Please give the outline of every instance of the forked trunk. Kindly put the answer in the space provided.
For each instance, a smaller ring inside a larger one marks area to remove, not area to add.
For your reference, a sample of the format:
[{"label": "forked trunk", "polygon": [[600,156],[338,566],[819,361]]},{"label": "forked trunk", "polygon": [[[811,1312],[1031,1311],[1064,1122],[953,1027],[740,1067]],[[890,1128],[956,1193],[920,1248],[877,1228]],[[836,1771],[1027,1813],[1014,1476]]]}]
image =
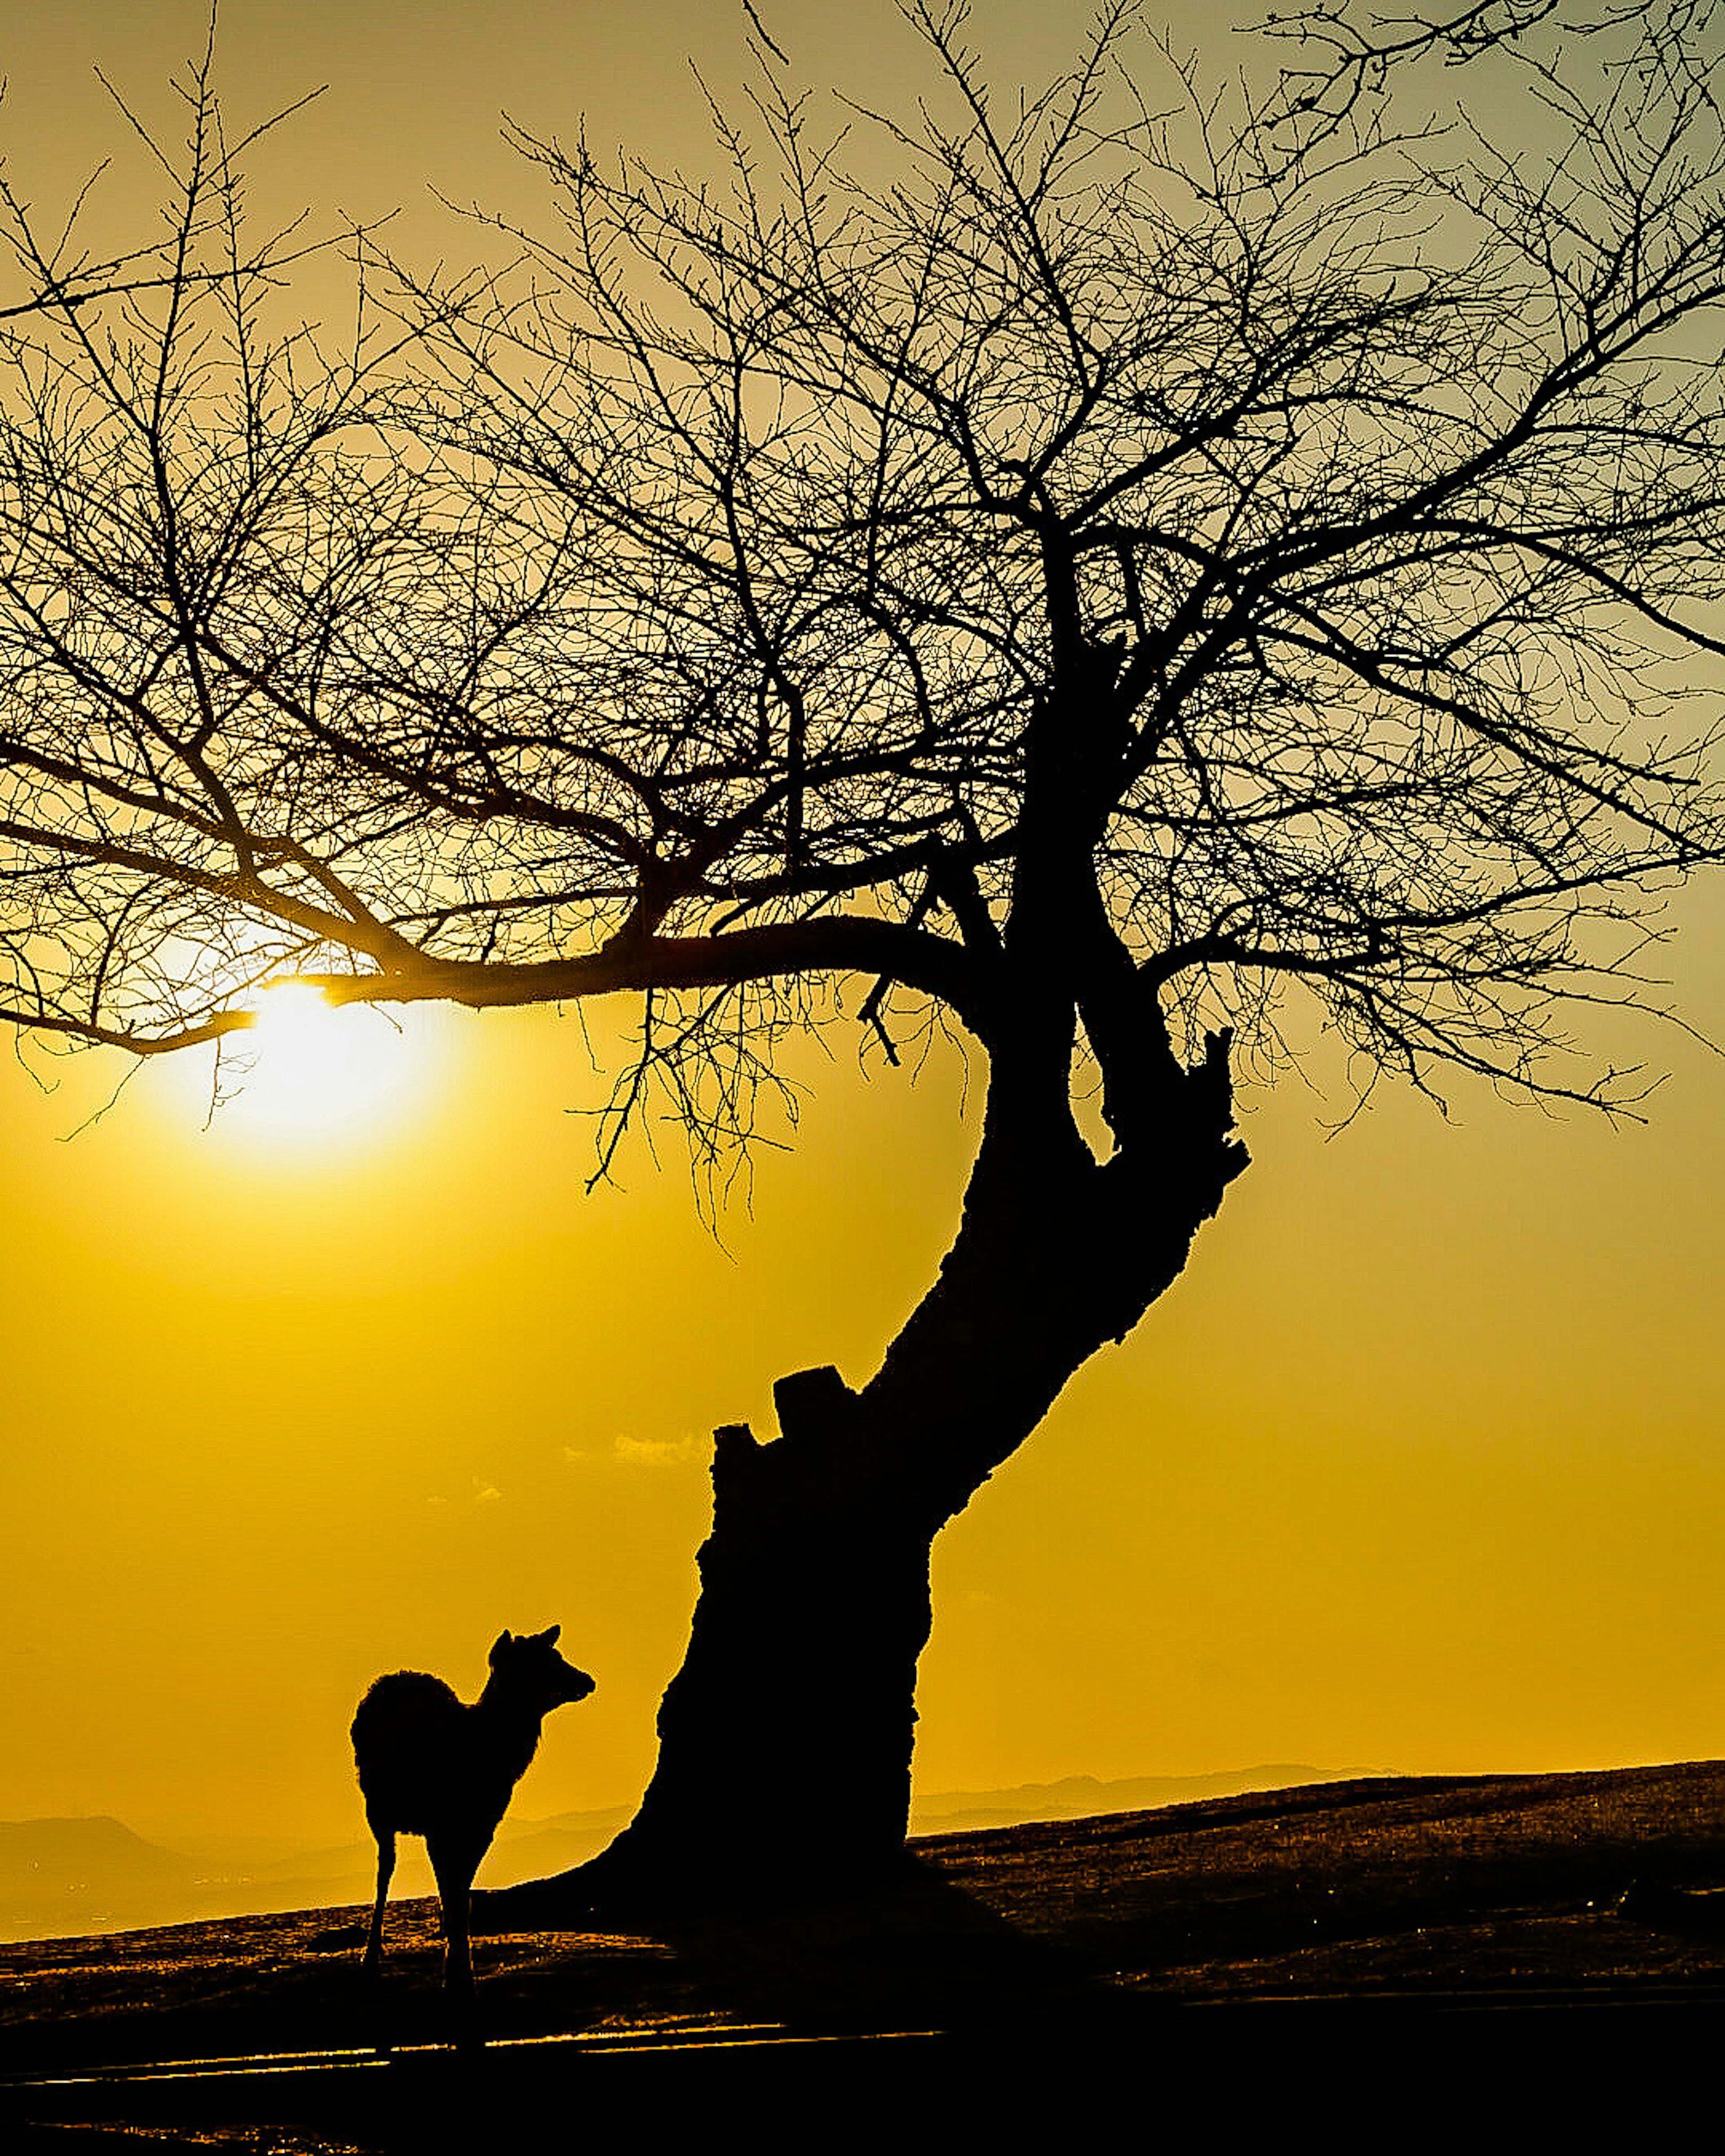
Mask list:
[{"label": "forked trunk", "polygon": [[1182,1268],[1193,1236],[1246,1157],[1230,1142],[1225,1078],[1149,1171],[1064,1146],[1045,1155],[985,1133],[957,1238],[937,1280],[865,1389],[854,1394],[830,1368],[797,1373],[774,1389],[782,1435],[765,1445],[738,1424],[716,1433],[713,1529],[700,1553],[701,1588],[685,1660],[660,1705],[659,1762],[635,1820],[609,1851],[579,1871],[479,1899],[479,1929],[536,1928],[597,1903],[694,1903],[857,1883],[901,1862],[909,1808],[916,1661],[930,1632],[929,1558],[935,1535],[1040,1422],[1066,1381],[1106,1340],[1122,1338]]}]

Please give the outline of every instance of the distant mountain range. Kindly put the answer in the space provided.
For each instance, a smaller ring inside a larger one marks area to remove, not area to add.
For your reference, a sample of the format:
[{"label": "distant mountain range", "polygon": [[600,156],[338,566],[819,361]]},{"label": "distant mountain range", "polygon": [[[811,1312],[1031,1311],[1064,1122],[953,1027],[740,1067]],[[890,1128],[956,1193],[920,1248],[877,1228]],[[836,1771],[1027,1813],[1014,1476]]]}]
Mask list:
[{"label": "distant mountain range", "polygon": [[[114,1818],[97,1816],[0,1822],[0,1940],[77,1936],[207,1920],[223,1917],[367,1902],[374,1887],[374,1853],[368,1838],[326,1846],[233,1835],[180,1836],[174,1848],[146,1840]],[[937,1794],[917,1799],[912,1809],[912,1834],[942,1834],[999,1825],[1153,1809],[1212,1797],[1351,1778],[1357,1772],[1288,1764],[1207,1775],[1104,1779],[1082,1775],[1007,1789]],[[505,1823],[480,1872],[480,1885],[495,1887],[571,1868],[603,1849],[633,1815],[633,1805]],[[429,1895],[434,1889],[421,1842],[405,1838],[392,1896]]]},{"label": "distant mountain range", "polygon": [[1050,1783],[1021,1784],[1011,1789],[932,1795],[912,1801],[911,1834],[943,1834],[1034,1821],[1050,1821],[1156,1809],[1212,1798],[1371,1776],[1393,1770],[1373,1768],[1335,1769],[1284,1763],[1196,1776],[1128,1778],[1104,1780],[1093,1776],[1070,1776]]}]

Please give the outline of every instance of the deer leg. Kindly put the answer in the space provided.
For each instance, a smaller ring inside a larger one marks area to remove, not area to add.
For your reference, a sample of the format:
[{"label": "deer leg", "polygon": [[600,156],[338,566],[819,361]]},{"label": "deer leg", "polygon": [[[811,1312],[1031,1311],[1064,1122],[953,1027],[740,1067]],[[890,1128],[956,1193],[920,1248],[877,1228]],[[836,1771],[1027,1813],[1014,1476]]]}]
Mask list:
[{"label": "deer leg", "polygon": [[470,1937],[470,1886],[484,1851],[483,1845],[476,1848],[468,1836],[449,1838],[428,1838],[428,1851],[440,1897],[444,1946],[444,1979],[447,1993],[459,2002],[470,2003],[473,1989]]},{"label": "deer leg", "polygon": [[368,1939],[362,1966],[367,1972],[375,1972],[380,1964],[382,1937],[385,1903],[396,1861],[396,1836],[394,1831],[373,1824],[378,1853],[376,1895]]}]

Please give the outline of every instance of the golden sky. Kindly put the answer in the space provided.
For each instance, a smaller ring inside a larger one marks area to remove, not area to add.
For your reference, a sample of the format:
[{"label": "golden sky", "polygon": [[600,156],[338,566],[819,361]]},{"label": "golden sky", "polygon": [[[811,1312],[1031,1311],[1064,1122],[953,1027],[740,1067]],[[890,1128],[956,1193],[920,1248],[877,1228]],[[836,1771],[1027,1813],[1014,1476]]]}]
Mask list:
[{"label": "golden sky", "polygon": [[[331,1040],[263,1055],[251,1095],[207,1122],[208,1065],[145,1070],[86,1128],[129,1066],[102,1057],[0,1067],[0,1343],[4,1353],[0,1817],[109,1811],[146,1830],[191,1825],[350,1836],[359,1829],[346,1725],[369,1678],[400,1665],[436,1669],[470,1697],[496,1631],[562,1624],[566,1651],[599,1679],[593,1701],[554,1721],[519,1804],[526,1815],[630,1800],[651,1767],[654,1707],[686,1635],[711,1425],[745,1417],[768,1432],[773,1378],[829,1360],[860,1382],[930,1276],[953,1226],[968,1151],[962,1070],[937,1063],[914,1090],[835,1030],[797,1063],[811,1089],[795,1151],[768,1156],[716,1242],[696,1220],[675,1137],[590,1198],[591,1109],[603,1096],[575,1018],[415,1013],[402,1033],[365,1013],[331,1019]],[[937,1548],[937,1632],[924,1663],[917,1784],[929,1792],[1090,1774],[1187,1774],[1271,1761],[1385,1769],[1556,1768],[1716,1755],[1725,1717],[1725,1478],[1718,1298],[1725,1064],[1676,1029],[1623,1024],[1599,1040],[1671,1074],[1643,1128],[1512,1107],[1458,1083],[1447,1124],[1425,1102],[1390,1094],[1332,1140],[1348,1098],[1332,1057],[1241,1102],[1254,1165],[1200,1239],[1189,1273],[1126,1345],[1094,1364]],[[683,57],[734,79],[742,39],[718,0],[510,0],[498,6],[224,0],[220,76],[235,116],[331,84],[258,170],[268,200],[367,217],[403,204],[398,245],[459,259],[475,244],[425,191],[531,207],[534,191],[497,142],[497,115],[695,162],[701,106]],[[115,150],[114,209],[146,182],[90,65],[162,116],[165,76],[202,44],[202,0],[61,0],[0,23],[1,135],[15,185],[46,207]],[[901,53],[867,0],[799,3],[782,24],[792,56],[885,95]],[[1725,891],[1692,899],[1671,967],[1686,1018],[1725,1036]],[[975,18],[1003,73],[1046,65],[1086,11],[1009,0]],[[594,1050],[621,1014],[588,1013]]]}]

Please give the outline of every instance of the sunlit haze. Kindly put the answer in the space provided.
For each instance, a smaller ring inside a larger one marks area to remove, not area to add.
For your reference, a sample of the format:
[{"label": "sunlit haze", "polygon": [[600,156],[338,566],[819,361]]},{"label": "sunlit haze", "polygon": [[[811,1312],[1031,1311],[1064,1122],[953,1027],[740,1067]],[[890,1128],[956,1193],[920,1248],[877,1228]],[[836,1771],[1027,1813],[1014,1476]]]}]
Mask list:
[{"label": "sunlit haze", "polygon": [[254,1028],[226,1041],[218,1063],[210,1052],[185,1055],[170,1067],[179,1084],[162,1086],[165,1118],[177,1127],[190,1109],[201,1109],[210,1126],[231,1144],[322,1155],[400,1139],[441,1077],[435,1014],[418,1009],[401,1015],[365,1008],[335,1008],[316,987],[287,981],[259,993]]},{"label": "sunlit haze", "polygon": [[[281,988],[215,1081],[208,1050],[165,1066],[27,1050],[0,1077],[0,1309],[7,1370],[0,1818],[110,1812],[141,1830],[224,1827],[353,1839],[363,1833],[346,1735],[355,1700],[381,1670],[426,1667],[474,1696],[495,1633],[557,1624],[598,1691],[553,1722],[516,1804],[520,1816],[629,1803],[651,1768],[655,1703],[687,1637],[713,1425],[744,1419],[769,1435],[773,1378],[821,1363],[862,1381],[933,1272],[955,1227],[977,1095],[955,1050],[891,1071],[841,1019],[793,1055],[806,1107],[710,1232],[696,1214],[676,1133],[660,1126],[592,1192],[594,1123],[628,1013],[336,1012],[307,988]],[[1355,1121],[1343,1055],[1317,1040],[1307,1081],[1241,1084],[1252,1162],[1178,1282],[1122,1348],[1101,1357],[936,1547],[936,1625],[919,1697],[918,1788],[974,1790],[1065,1776],[1196,1774],[1271,1761],[1370,1770],[1553,1769],[1715,1756],[1725,1727],[1725,1384],[1719,1350],[1725,1065],[1690,1033],[1600,1015],[1602,1052],[1669,1075],[1640,1122],[1538,1112],[1459,1081],[1442,1113],[1387,1084]],[[227,100],[244,118],[326,81],[330,92],[259,159],[259,215],[311,203],[314,218],[401,213],[393,245],[454,260],[486,244],[429,192],[531,208],[535,186],[497,136],[501,108],[538,130],[698,160],[702,73],[735,79],[747,22],[705,0],[506,0],[496,7],[226,0],[219,49]],[[90,64],[162,116],[165,75],[203,41],[202,0],[66,1],[9,13],[0,34],[8,175],[47,210],[112,151],[114,200],[147,218],[150,178]],[[793,59],[880,90],[899,49],[868,3],[783,10]],[[1725,891],[1687,898],[1665,969],[1686,1019],[1725,1036]],[[1088,11],[978,0],[973,32],[1004,74],[1047,66]],[[1227,57],[1210,10],[1190,6],[1177,26]]]}]

